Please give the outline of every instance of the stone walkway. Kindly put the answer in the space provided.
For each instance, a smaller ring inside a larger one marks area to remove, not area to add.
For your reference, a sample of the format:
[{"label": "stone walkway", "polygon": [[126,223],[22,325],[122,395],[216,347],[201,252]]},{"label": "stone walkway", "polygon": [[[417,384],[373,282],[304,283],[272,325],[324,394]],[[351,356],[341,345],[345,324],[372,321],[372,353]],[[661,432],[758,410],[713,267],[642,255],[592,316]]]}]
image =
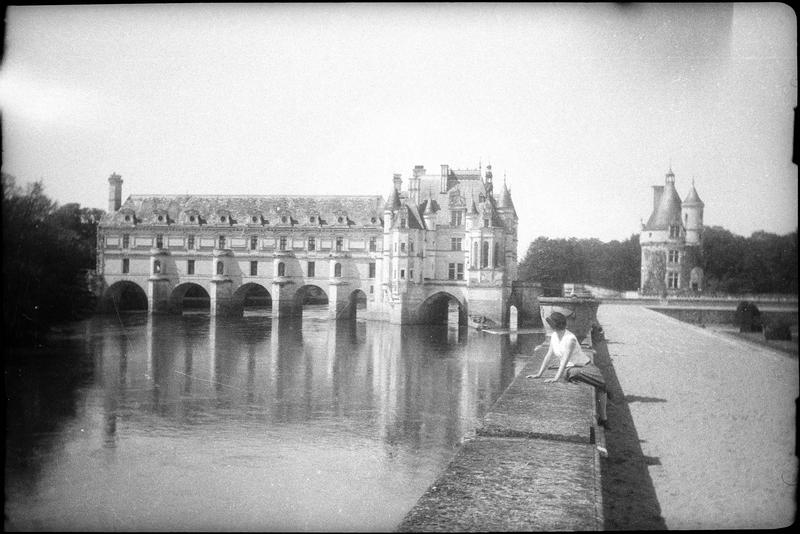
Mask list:
[{"label": "stone walkway", "polygon": [[[618,384],[626,397],[608,410],[613,429],[606,435],[622,430],[614,426],[614,415],[629,412],[647,467],[663,521],[668,529],[784,528],[794,522],[798,462],[795,455],[796,421],[795,416],[798,387],[798,358],[764,347],[757,347],[702,328],[679,321],[639,306],[601,304],[597,316],[605,331],[608,351]],[[609,460],[620,459],[627,451],[614,450],[615,440],[608,438]],[[603,486],[614,482],[604,477]]]}]

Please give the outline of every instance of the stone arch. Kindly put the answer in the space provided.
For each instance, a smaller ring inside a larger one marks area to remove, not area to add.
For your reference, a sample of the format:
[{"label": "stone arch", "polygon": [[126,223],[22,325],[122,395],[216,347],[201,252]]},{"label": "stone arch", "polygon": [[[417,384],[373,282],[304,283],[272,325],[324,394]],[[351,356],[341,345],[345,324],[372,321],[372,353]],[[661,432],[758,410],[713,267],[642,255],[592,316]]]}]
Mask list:
[{"label": "stone arch", "polygon": [[417,309],[417,322],[420,324],[448,324],[448,317],[451,303],[455,303],[458,307],[458,326],[467,326],[467,307],[464,300],[446,291],[440,291],[431,295],[422,302]]},{"label": "stone arch", "polygon": [[518,329],[519,325],[519,310],[515,305],[511,304],[509,307],[508,315],[509,319],[509,329],[513,331]]},{"label": "stone arch", "polygon": [[298,317],[302,317],[304,307],[308,305],[318,307],[327,306],[329,302],[328,294],[318,285],[311,284],[307,284],[298,288],[294,295],[292,310],[292,315]]},{"label": "stone arch", "polygon": [[123,280],[114,283],[105,290],[101,302],[101,311],[107,313],[112,313],[126,311],[148,311],[148,297],[145,289],[135,282],[127,280]]},{"label": "stone arch", "polygon": [[196,283],[191,282],[187,282],[178,285],[170,292],[168,307],[171,313],[182,313],[186,310],[200,311],[201,310],[210,311],[210,296],[207,290],[202,286]]},{"label": "stone arch", "polygon": [[698,266],[691,269],[690,273],[689,288],[694,291],[703,291],[703,280],[704,276],[703,269]]},{"label": "stone arch", "polygon": [[365,292],[360,289],[356,289],[351,292],[348,298],[348,306],[345,315],[353,319],[357,318],[359,311],[363,312],[366,311],[367,303],[367,296]]},{"label": "stone arch", "polygon": [[233,295],[233,303],[236,309],[244,311],[248,309],[253,311],[271,309],[272,307],[272,297],[267,288],[260,284],[253,282],[248,282],[237,288]]}]

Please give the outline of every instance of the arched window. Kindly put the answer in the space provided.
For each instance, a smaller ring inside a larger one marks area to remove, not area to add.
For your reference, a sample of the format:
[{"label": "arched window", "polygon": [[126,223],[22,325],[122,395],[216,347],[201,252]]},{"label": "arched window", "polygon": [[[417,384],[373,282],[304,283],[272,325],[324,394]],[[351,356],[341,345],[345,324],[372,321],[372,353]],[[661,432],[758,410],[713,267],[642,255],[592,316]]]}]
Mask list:
[{"label": "arched window", "polygon": [[161,273],[161,264],[160,260],[155,260],[153,264],[153,272],[154,274],[158,274]]},{"label": "arched window", "polygon": [[477,266],[478,264],[478,243],[477,241],[473,243],[473,249],[471,261],[471,265],[473,266]]},{"label": "arched window", "polygon": [[224,264],[222,261],[218,261],[216,267],[216,274],[219,275],[223,275],[224,273]]},{"label": "arched window", "polygon": [[497,267],[497,266],[501,265],[501,261],[500,248],[499,243],[495,243],[494,248],[494,266]]},{"label": "arched window", "polygon": [[334,277],[338,277],[337,278],[342,276],[342,268],[340,263],[336,263],[334,266]]},{"label": "arched window", "polygon": [[285,276],[285,265],[283,262],[279,262],[277,267],[278,269],[278,273],[277,275],[281,277],[284,276]]},{"label": "arched window", "polygon": [[489,243],[485,240],[482,245],[481,265],[482,269],[488,267],[489,263]]}]

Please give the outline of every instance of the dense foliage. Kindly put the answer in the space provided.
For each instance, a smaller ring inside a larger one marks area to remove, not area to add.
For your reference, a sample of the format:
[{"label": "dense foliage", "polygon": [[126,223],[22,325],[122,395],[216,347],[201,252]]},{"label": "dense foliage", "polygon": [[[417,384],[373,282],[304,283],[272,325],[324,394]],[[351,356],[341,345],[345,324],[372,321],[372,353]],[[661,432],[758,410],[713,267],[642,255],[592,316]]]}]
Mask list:
[{"label": "dense foliage", "polygon": [[634,235],[622,242],[614,240],[608,243],[604,243],[597,239],[558,238],[538,237],[531,243],[525,256],[519,266],[519,278],[523,280],[541,282],[546,295],[559,295],[563,283],[582,283],[601,286],[622,291],[637,289],[640,281],[640,251],[638,235]]},{"label": "dense foliage", "polygon": [[755,232],[748,238],[736,235],[718,225],[704,228],[703,239],[703,268],[706,276],[706,292],[741,294],[746,293],[773,293],[798,294],[798,276],[797,231],[783,236],[761,231]]},{"label": "dense foliage", "polygon": [[[753,233],[749,238],[736,235],[720,227],[713,226],[704,228],[701,265],[705,274],[705,294],[798,294],[797,232],[781,236],[761,231]],[[541,282],[546,295],[558,295],[563,283],[584,283],[621,291],[638,290],[640,282],[641,254],[638,235],[632,235],[628,240],[604,243],[596,239],[553,239],[538,237],[532,242],[519,266],[519,279]]]},{"label": "dense foliage", "polygon": [[3,259],[3,323],[7,341],[14,344],[35,342],[43,332],[56,322],[77,318],[93,309],[93,299],[86,276],[87,270],[95,269],[96,247],[96,222],[103,213],[100,209],[83,208],[73,203],[59,206],[45,195],[41,182],[30,184],[23,189],[16,184],[12,176],[2,175]]}]

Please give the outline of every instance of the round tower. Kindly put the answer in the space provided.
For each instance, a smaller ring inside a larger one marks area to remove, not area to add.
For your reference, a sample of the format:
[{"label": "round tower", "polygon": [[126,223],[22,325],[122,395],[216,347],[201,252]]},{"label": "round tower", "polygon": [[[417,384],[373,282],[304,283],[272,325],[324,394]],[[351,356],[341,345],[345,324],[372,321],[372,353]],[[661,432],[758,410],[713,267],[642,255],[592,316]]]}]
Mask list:
[{"label": "round tower", "polygon": [[697,193],[693,179],[689,193],[681,205],[681,215],[686,237],[686,245],[700,245],[701,241],[703,225],[703,214],[704,204]]}]

